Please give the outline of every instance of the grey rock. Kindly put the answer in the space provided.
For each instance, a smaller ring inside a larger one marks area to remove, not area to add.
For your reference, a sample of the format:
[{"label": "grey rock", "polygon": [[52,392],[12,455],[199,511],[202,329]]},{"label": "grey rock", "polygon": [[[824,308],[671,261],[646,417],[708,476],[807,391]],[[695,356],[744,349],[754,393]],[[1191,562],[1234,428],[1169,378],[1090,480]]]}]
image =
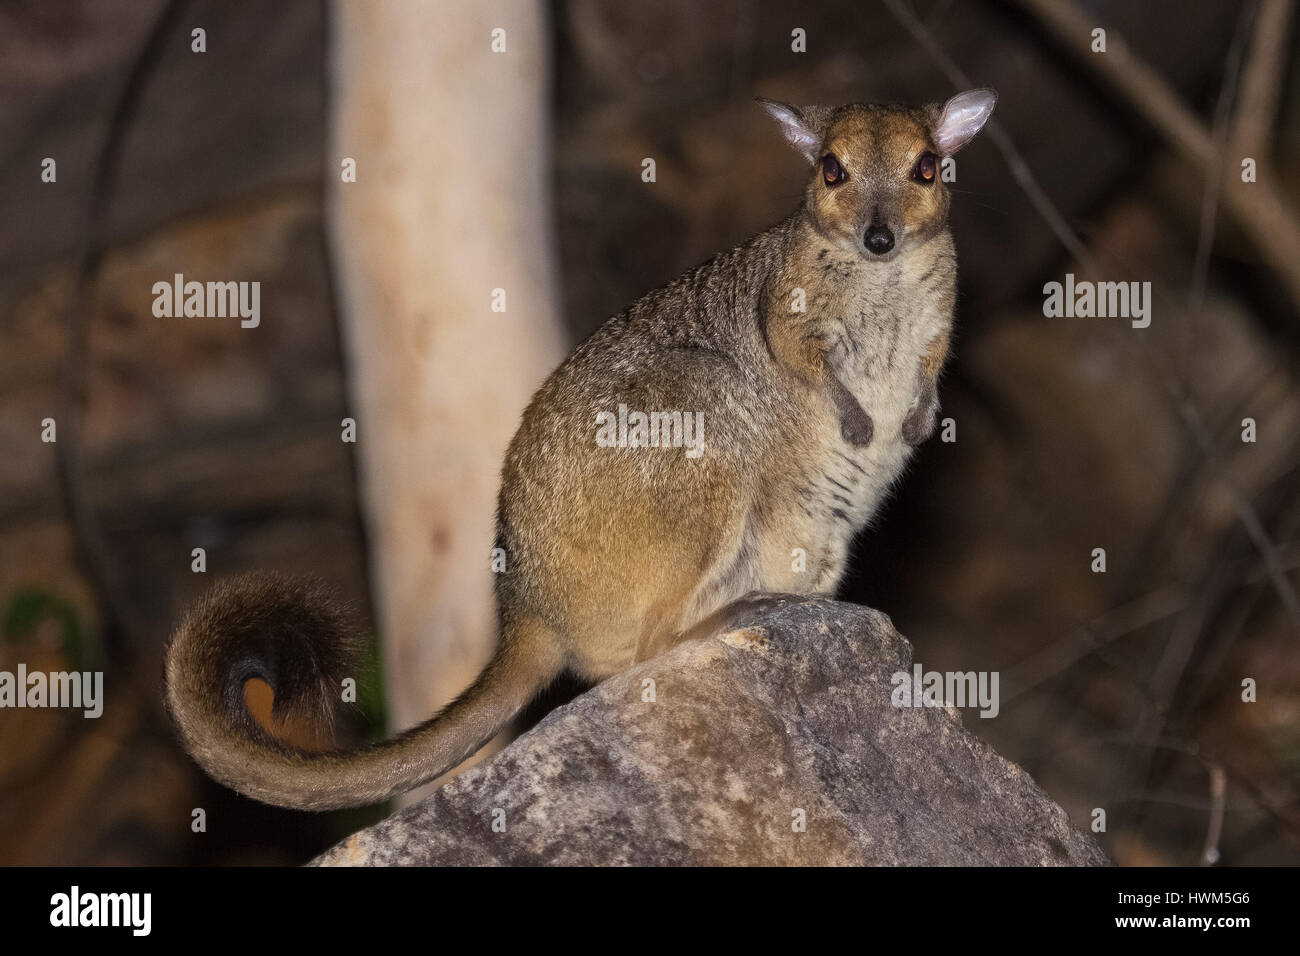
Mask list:
[{"label": "grey rock", "polygon": [[[1075,830],[1064,812],[1022,771],[965,730],[956,709],[893,707],[891,674],[911,670],[911,647],[881,612],[831,600],[783,598],[745,611],[721,634],[683,644],[600,685],[554,712],[498,755],[463,774],[435,794],[342,842],[313,862],[322,865],[564,864],[637,865],[1105,865],[1108,861],[1092,838]],[[496,810],[504,811],[504,832],[492,829]],[[807,821],[804,833],[793,826],[800,809]]]}]

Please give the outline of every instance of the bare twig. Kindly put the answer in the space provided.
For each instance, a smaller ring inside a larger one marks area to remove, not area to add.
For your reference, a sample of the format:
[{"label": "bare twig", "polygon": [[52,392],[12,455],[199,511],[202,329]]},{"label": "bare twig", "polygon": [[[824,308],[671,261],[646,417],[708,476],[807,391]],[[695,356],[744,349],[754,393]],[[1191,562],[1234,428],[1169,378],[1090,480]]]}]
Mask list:
[{"label": "bare twig", "polygon": [[1222,766],[1216,763],[1211,763],[1208,769],[1210,794],[1209,819],[1200,863],[1207,866],[1217,863],[1220,858],[1219,842],[1222,832],[1223,820],[1226,808],[1226,792],[1227,776]]},{"label": "bare twig", "polygon": [[1240,99],[1233,123],[1231,152],[1238,156],[1252,156],[1263,165],[1271,153],[1272,130],[1277,112],[1281,88],[1286,73],[1287,44],[1294,0],[1260,0],[1253,31],[1249,61],[1243,75]]},{"label": "bare twig", "polygon": [[1229,145],[1229,120],[1240,71],[1246,32],[1243,26],[1237,34],[1230,46],[1219,96],[1216,104],[1212,137],[1215,157],[1206,169],[1199,230],[1190,291],[1188,300],[1196,325],[1189,324],[1188,331],[1196,338],[1200,337],[1205,289],[1208,278],[1209,262],[1213,248],[1218,205],[1226,167],[1226,156]]}]

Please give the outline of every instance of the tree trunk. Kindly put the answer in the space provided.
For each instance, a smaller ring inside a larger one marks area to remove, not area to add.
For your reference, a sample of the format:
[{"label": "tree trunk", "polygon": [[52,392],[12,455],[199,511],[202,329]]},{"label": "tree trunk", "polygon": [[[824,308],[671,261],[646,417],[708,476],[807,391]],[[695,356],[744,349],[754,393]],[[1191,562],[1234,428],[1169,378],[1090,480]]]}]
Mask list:
[{"label": "tree trunk", "polygon": [[[372,587],[383,654],[389,719],[394,730],[418,723],[465,688],[486,661],[497,639],[490,564],[501,459],[527,399],[561,354],[549,176],[548,25],[541,2],[429,3],[418,0],[335,0],[332,6],[332,122],[327,174],[329,225],[357,433],[362,498],[371,552]],[[494,29],[504,29],[505,52],[492,52]],[[506,311],[493,311],[494,290],[504,290]],[[345,160],[355,160],[355,182],[345,181]]]}]

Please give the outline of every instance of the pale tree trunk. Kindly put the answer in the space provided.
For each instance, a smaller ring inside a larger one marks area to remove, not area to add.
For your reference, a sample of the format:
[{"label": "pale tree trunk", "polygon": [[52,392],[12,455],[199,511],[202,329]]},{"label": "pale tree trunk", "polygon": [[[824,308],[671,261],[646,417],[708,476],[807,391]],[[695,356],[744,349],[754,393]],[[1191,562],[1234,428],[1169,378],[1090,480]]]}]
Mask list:
[{"label": "pale tree trunk", "polygon": [[[383,649],[390,721],[395,730],[417,723],[464,689],[486,661],[497,638],[490,561],[501,459],[527,399],[562,353],[550,203],[547,17],[540,1],[455,2],[335,0],[332,6],[332,117],[328,177],[328,217],[348,362],[377,618]],[[344,159],[356,160],[356,182],[341,181]],[[494,29],[505,29],[505,52],[491,51]],[[493,294],[504,289],[506,312],[493,311]]]}]

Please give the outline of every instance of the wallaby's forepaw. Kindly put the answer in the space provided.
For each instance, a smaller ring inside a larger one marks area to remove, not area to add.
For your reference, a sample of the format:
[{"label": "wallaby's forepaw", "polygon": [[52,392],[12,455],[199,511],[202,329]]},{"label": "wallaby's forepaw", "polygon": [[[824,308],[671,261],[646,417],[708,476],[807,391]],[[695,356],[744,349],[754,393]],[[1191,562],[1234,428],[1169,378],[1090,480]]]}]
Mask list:
[{"label": "wallaby's forepaw", "polygon": [[939,407],[937,391],[932,383],[924,388],[917,404],[906,416],[902,425],[902,440],[909,445],[917,446],[929,439],[935,431]]},{"label": "wallaby's forepaw", "polygon": [[850,391],[845,387],[836,375],[830,375],[828,382],[830,396],[839,415],[842,438],[851,444],[861,447],[870,444],[874,434],[874,422]]},{"label": "wallaby's forepaw", "polygon": [[866,446],[870,444],[874,434],[874,424],[869,414],[860,408],[855,402],[852,407],[843,409],[841,413],[841,433],[844,440],[856,446]]}]

